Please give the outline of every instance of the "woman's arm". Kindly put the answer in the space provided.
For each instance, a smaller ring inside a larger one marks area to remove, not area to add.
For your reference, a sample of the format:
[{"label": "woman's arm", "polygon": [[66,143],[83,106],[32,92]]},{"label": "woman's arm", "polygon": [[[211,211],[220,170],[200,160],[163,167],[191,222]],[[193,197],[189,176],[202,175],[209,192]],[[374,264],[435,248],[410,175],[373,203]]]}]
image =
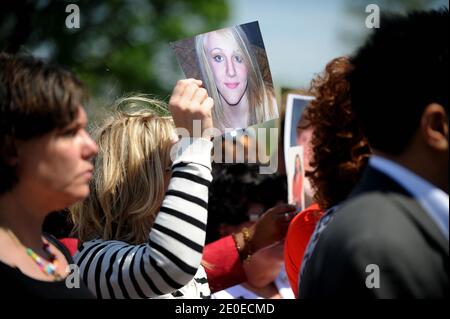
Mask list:
[{"label": "woman's arm", "polygon": [[254,224],[247,229],[247,236],[242,231],[236,234],[225,237],[207,245],[205,248],[203,258],[207,263],[205,270],[207,274],[211,292],[216,292],[246,281],[247,277],[242,263],[251,260],[252,254],[263,248],[280,241],[285,237],[289,223],[295,213],[295,206],[287,205],[280,205],[269,210]]}]

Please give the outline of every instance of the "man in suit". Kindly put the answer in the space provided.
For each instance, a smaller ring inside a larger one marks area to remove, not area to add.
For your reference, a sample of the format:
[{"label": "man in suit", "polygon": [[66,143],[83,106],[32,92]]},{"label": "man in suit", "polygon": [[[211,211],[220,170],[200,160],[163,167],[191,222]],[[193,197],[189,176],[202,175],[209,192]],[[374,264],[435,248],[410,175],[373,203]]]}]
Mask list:
[{"label": "man in suit", "polygon": [[343,298],[449,298],[449,197],[448,90],[449,86],[448,63],[448,53],[449,13],[447,8],[437,11],[411,13],[407,16],[382,17],[380,25],[351,59],[353,68],[348,77],[350,88],[352,107],[363,131],[369,141],[374,153],[361,179],[348,199],[323,219],[311,241],[308,255],[302,262],[300,298],[334,297]]}]

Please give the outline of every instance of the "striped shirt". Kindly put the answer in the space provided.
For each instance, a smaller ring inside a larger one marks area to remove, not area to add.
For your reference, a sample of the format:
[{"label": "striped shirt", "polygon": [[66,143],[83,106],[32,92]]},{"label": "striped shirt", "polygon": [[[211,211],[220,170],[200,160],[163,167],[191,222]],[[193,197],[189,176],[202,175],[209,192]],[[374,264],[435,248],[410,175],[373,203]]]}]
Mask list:
[{"label": "striped shirt", "polygon": [[196,274],[202,259],[207,218],[207,206],[209,185],[212,179],[211,172],[211,142],[203,139],[192,140],[183,138],[177,143],[178,149],[172,167],[172,176],[164,200],[150,232],[147,242],[137,245],[131,245],[121,241],[111,240],[106,241],[98,239],[85,242],[73,258],[80,268],[81,279],[98,298],[150,298],[172,293],[191,282]]},{"label": "striped shirt", "polygon": [[211,293],[208,282],[207,277],[205,270],[202,265],[200,265],[194,278],[188,284],[181,288],[171,293],[155,297],[159,299],[211,299]]}]

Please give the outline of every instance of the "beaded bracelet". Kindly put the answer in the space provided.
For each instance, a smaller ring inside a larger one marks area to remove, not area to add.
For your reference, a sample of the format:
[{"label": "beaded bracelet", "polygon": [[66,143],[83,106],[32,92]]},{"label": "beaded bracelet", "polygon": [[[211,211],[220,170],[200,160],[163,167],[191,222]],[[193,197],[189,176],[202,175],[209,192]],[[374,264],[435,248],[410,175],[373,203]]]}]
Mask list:
[{"label": "beaded bracelet", "polygon": [[252,254],[252,250],[250,238],[250,233],[248,228],[246,227],[245,226],[242,230],[244,240],[246,249],[246,254],[242,259],[244,262],[249,263],[251,259]]},{"label": "beaded bracelet", "polygon": [[234,241],[236,248],[239,254],[241,254],[242,248],[242,246],[241,248],[236,237],[237,235],[237,233],[232,233],[232,237]]},{"label": "beaded bracelet", "polygon": [[244,262],[249,263],[251,258],[252,253],[250,237],[250,233],[248,229],[249,228],[244,227],[241,231],[245,245],[246,249],[246,253],[247,254],[243,255],[244,249],[244,247],[241,247],[238,242],[237,237],[238,233],[234,233],[233,232],[232,237],[235,243],[240,259]]}]

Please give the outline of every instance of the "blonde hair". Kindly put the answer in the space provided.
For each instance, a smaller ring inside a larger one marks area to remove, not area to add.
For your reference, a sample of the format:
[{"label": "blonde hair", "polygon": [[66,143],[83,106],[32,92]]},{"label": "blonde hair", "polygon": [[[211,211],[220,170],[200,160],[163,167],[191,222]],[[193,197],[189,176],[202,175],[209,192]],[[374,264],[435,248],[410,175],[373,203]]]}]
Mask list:
[{"label": "blonde hair", "polygon": [[174,131],[171,118],[162,116],[168,114],[167,107],[164,102],[141,95],[123,98],[115,102],[117,111],[110,117],[94,132],[94,138],[99,147],[99,152],[95,159],[94,177],[90,183],[90,195],[82,202],[71,208],[71,215],[75,225],[74,232],[82,242],[96,238],[100,238],[104,240],[120,240],[132,244],[137,244],[145,242],[163,199],[165,191],[164,180],[165,172],[170,165],[170,149],[173,143]]},{"label": "blonde hair", "polygon": [[215,126],[222,130],[232,126],[224,116],[223,107],[216,84],[214,80],[214,76],[208,61],[204,46],[204,42],[208,34],[215,32],[220,33],[230,33],[236,41],[243,56],[249,72],[248,81],[249,115],[248,126],[267,121],[278,116],[274,99],[273,87],[265,83],[255,55],[245,33],[240,26],[236,26],[198,35],[195,38],[195,43],[196,53],[201,75],[209,95],[214,99],[214,107],[212,111],[213,121]]}]

